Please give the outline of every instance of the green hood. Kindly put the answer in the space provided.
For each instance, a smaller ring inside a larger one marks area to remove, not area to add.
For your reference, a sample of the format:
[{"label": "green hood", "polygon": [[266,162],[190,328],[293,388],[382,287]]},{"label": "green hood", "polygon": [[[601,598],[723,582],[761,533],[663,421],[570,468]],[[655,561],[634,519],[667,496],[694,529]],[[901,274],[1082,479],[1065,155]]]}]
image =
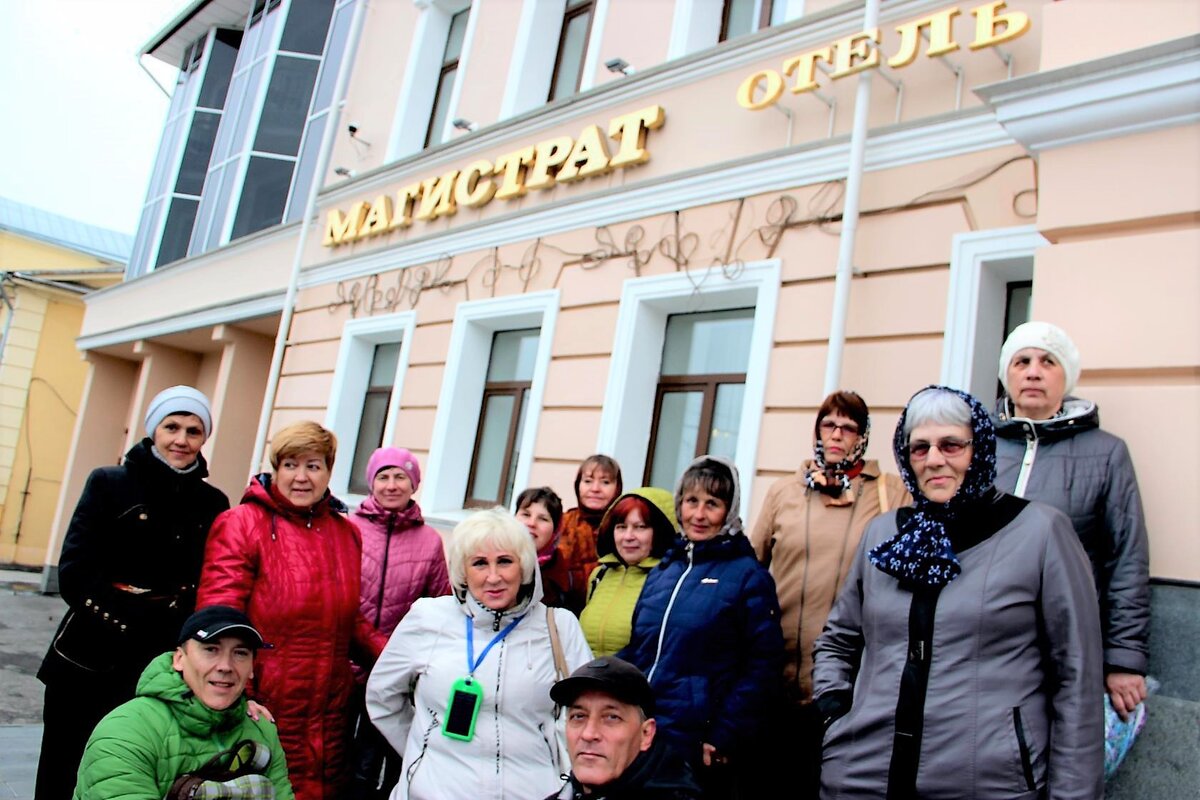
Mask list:
[{"label": "green hood", "polygon": [[624,493],[614,500],[605,514],[598,529],[597,548],[598,555],[603,556],[615,553],[614,536],[611,517],[612,509],[627,497],[636,496],[648,502],[651,507],[651,524],[655,530],[651,553],[652,557],[661,557],[678,536],[678,524],[675,516],[674,497],[669,491],[656,487],[641,487]]}]

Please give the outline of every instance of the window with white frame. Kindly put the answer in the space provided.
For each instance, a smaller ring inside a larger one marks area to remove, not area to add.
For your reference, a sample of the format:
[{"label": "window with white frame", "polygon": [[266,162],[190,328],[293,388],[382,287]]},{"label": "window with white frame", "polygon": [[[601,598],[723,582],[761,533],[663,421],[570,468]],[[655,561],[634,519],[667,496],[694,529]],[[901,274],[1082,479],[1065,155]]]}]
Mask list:
[{"label": "window with white frame", "polygon": [[526,485],[530,472],[560,294],[555,290],[516,296],[461,302],[456,309],[423,487],[423,509],[443,520],[453,521],[472,501],[508,502],[513,487]]},{"label": "window with white frame", "polygon": [[1031,311],[1034,252],[1048,242],[1031,226],[1016,227],[959,234],[954,236],[944,338],[941,383],[970,392],[985,402],[998,396],[998,360],[1003,341],[1015,326],[1028,320]]},{"label": "window with white frame", "polygon": [[387,156],[389,161],[416,153],[424,148],[444,141],[448,134],[447,120],[453,119],[467,59],[470,52],[476,15],[472,13],[472,3],[468,0],[432,0],[428,2],[413,0],[421,9],[413,34],[403,81],[397,101]]},{"label": "window with white frame", "polygon": [[753,308],[670,315],[666,323],[659,381],[657,387],[643,485],[671,486],[690,462],[702,454],[712,454],[733,457],[736,452],[754,315]]},{"label": "window with white frame", "polygon": [[594,0],[567,0],[563,15],[562,24],[558,39],[556,59],[550,83],[548,102],[577,94],[580,88],[594,11]]},{"label": "window with white frame", "polygon": [[774,25],[800,18],[805,13],[805,0],[679,0],[676,4],[668,47],[668,59],[678,58],[713,46],[718,43]]},{"label": "window with white frame", "polygon": [[[738,467],[743,483],[743,495],[749,498],[752,486],[780,283],[778,260],[749,263],[734,276],[709,277],[698,289],[692,277],[679,273],[631,279],[624,283],[596,451],[613,454],[628,474],[640,475],[673,487],[682,463],[702,449],[729,455]],[[660,397],[680,387],[676,410],[664,409]],[[690,372],[701,378],[695,388],[686,387],[682,373]],[[714,347],[723,350],[721,354],[701,352]],[[730,340],[717,342],[713,336],[727,336]],[[717,396],[723,383],[727,387],[723,397]],[[679,385],[672,387],[670,378],[679,377]],[[664,424],[677,433],[664,434]],[[708,441],[703,449],[698,443],[705,437]],[[705,406],[709,409],[708,420],[703,419]]]},{"label": "window with white frame", "polygon": [[521,436],[527,410],[540,333],[537,328],[495,332],[493,338],[471,466],[463,507],[486,507],[509,504],[513,492],[516,464],[520,456]]},{"label": "window with white frame", "polygon": [[768,27],[771,23],[772,0],[724,0],[723,5],[719,41],[724,41]]},{"label": "window with white frame", "polygon": [[139,224],[127,275],[133,277],[185,257],[211,154],[242,35],[241,30],[213,29],[193,43],[185,51]]},{"label": "window with white frame", "polygon": [[426,136],[425,145],[430,146],[438,144],[444,140],[446,125],[449,119],[453,91],[458,72],[469,14],[469,8],[452,15],[441,65],[439,70],[433,107]]},{"label": "window with white frame", "polygon": [[335,0],[257,0],[250,14],[226,102],[227,112],[219,127],[188,252],[194,255],[283,221],[307,122],[321,115],[310,113],[318,75],[330,32]]},{"label": "window with white frame", "polygon": [[401,390],[408,363],[409,344],[415,324],[415,313],[411,311],[347,322],[343,332],[325,424],[337,437],[347,452],[353,442],[353,452],[335,461],[331,481],[335,494],[357,497],[369,494],[364,472],[371,453],[385,442],[392,441]]}]

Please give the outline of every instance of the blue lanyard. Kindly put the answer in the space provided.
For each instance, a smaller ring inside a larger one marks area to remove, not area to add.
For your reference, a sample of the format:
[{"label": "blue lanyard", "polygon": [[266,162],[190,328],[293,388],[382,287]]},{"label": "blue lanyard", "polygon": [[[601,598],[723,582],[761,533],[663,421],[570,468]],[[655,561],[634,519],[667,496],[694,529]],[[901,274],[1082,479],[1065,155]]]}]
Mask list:
[{"label": "blue lanyard", "polygon": [[469,675],[473,676],[474,672],[484,660],[491,649],[516,627],[523,617],[518,617],[511,622],[488,643],[476,661],[474,657],[473,636],[473,621],[470,616],[466,616],[467,659]]}]

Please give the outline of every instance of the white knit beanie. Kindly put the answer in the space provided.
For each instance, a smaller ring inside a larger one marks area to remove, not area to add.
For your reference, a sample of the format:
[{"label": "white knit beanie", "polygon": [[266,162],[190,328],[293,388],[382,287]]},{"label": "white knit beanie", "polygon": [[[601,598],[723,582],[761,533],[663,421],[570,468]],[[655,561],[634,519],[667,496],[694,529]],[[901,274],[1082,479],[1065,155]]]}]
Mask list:
[{"label": "white knit beanie", "polygon": [[999,361],[999,378],[1007,393],[1009,391],[1007,371],[1014,355],[1021,350],[1027,348],[1037,348],[1051,353],[1063,368],[1065,375],[1065,393],[1070,394],[1074,389],[1080,374],[1081,367],[1079,351],[1068,335],[1060,328],[1050,323],[1031,320],[1016,327],[1003,344]]},{"label": "white knit beanie", "polygon": [[148,406],[145,419],[145,431],[147,436],[153,437],[156,429],[166,417],[175,414],[193,414],[200,418],[204,427],[206,439],[211,436],[212,426],[210,403],[206,395],[192,387],[184,385],[176,385],[163,390],[152,399]]}]

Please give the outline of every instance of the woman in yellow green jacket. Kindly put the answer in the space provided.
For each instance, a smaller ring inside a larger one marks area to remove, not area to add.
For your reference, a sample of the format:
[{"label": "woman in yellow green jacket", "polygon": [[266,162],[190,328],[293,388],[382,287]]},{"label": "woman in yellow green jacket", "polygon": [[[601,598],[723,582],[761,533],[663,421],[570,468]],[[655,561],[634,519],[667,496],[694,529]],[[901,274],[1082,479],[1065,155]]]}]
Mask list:
[{"label": "woman in yellow green jacket", "polygon": [[627,644],[630,639],[632,616],[647,576],[678,535],[673,496],[669,491],[654,487],[644,487],[623,494],[613,504],[602,520],[597,539],[598,565],[589,576],[587,604],[580,617],[581,626],[595,656],[613,655]]}]

